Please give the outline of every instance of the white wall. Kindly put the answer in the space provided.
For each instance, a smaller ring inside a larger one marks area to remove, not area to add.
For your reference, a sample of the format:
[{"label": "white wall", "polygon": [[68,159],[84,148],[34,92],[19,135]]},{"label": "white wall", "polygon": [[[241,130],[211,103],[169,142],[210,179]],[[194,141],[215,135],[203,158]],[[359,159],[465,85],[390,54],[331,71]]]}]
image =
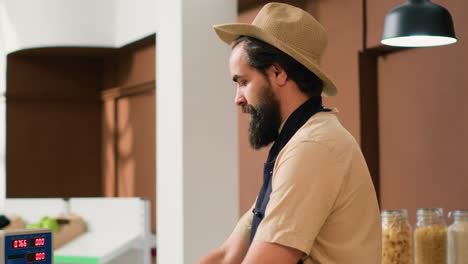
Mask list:
[{"label": "white wall", "polygon": [[196,263],[201,257],[220,245],[228,236],[234,227],[238,216],[238,155],[237,132],[237,112],[234,103],[235,90],[229,75],[228,62],[230,48],[218,39],[212,28],[213,24],[226,23],[236,21],[236,0],[200,0],[196,1],[178,0],[158,0],[158,7],[157,58],[157,154],[157,200],[158,264],[169,264]]},{"label": "white wall", "polygon": [[6,27],[6,51],[9,52],[30,48],[58,46],[99,46],[110,47],[114,46],[115,40],[114,24],[115,10],[115,6],[112,0],[78,0],[4,0],[1,21]]},{"label": "white wall", "polygon": [[156,32],[156,0],[114,0],[115,2],[116,12],[115,31],[116,33],[115,38],[115,45],[119,47],[152,34]]},{"label": "white wall", "polygon": [[5,41],[5,49],[7,53],[24,49],[59,46],[112,47],[119,47],[152,34],[156,32],[156,22],[155,11],[156,0],[140,0],[136,1],[130,0],[0,0],[0,24],[3,29],[3,37]]}]

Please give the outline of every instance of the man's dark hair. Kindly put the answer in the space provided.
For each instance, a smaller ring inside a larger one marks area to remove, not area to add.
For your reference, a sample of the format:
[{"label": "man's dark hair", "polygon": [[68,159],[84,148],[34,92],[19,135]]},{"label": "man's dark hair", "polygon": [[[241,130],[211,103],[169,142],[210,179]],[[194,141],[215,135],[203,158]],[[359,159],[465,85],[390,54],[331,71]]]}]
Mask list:
[{"label": "man's dark hair", "polygon": [[275,63],[281,66],[285,71],[289,79],[290,79],[297,83],[299,90],[312,97],[321,95],[323,88],[323,83],[321,79],[317,77],[314,73],[298,62],[287,54],[275,47],[265,42],[255,38],[246,36],[242,36],[233,42],[233,48],[242,42],[244,43],[243,48],[246,52],[247,56],[247,63],[252,67],[256,69],[261,73],[266,76],[266,69]]}]

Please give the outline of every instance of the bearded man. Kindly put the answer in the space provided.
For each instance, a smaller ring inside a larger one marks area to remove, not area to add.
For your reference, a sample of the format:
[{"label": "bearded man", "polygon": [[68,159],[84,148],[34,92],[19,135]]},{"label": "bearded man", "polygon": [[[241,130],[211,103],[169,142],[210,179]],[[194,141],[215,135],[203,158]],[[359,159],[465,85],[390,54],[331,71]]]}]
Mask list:
[{"label": "bearded man", "polygon": [[337,118],[338,110],[325,108],[322,104],[322,95],[332,96],[337,93],[336,87],[320,68],[319,63],[327,42],[327,34],[321,25],[309,14],[303,10],[286,4],[270,3],[263,7],[252,24],[230,24],[218,25],[213,28],[221,39],[232,47],[229,63],[232,78],[236,85],[235,103],[251,116],[249,131],[249,140],[252,147],[258,149],[273,143],[264,166],[263,184],[253,206],[239,221],[231,235],[222,246],[201,260],[202,264],[216,263],[273,264],[319,263],[328,264],[376,264],[381,262],[381,240],[380,217],[376,195],[368,169],[358,144],[350,133],[342,126]]}]

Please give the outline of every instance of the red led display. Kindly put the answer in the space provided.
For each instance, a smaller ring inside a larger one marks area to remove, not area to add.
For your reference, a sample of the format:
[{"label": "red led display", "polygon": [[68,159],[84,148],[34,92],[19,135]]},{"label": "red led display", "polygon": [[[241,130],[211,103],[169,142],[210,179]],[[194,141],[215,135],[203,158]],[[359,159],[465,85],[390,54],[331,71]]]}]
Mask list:
[{"label": "red led display", "polygon": [[46,253],[44,252],[34,252],[36,253],[31,253],[27,254],[27,262],[29,262],[44,261],[46,258]]},{"label": "red led display", "polygon": [[45,260],[45,252],[39,252],[35,254],[35,259],[36,261]]},{"label": "red led display", "polygon": [[34,247],[45,246],[45,237],[40,237],[38,238],[32,238],[30,242],[31,246]]},{"label": "red led display", "polygon": [[28,240],[26,239],[14,239],[16,240],[12,240],[11,248],[12,247],[14,249],[24,248],[28,247]]}]

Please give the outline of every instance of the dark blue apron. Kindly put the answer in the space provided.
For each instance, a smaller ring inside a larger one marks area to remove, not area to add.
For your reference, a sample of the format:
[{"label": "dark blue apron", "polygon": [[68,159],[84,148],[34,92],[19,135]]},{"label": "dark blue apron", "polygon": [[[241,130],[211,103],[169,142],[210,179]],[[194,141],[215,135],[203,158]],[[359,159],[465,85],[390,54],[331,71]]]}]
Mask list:
[{"label": "dark blue apron", "polygon": [[[250,237],[250,243],[252,243],[258,227],[265,216],[265,211],[269,201],[270,195],[272,191],[272,184],[271,184],[274,165],[276,160],[276,158],[281,150],[298,130],[301,127],[306,123],[309,118],[318,112],[331,110],[323,108],[321,98],[320,96],[311,98],[298,108],[289,116],[282,129],[278,137],[271,148],[266,163],[264,164],[263,179],[263,183],[257,198],[256,204],[253,210],[254,215],[252,225]],[[303,264],[302,259],[297,264]]]}]

